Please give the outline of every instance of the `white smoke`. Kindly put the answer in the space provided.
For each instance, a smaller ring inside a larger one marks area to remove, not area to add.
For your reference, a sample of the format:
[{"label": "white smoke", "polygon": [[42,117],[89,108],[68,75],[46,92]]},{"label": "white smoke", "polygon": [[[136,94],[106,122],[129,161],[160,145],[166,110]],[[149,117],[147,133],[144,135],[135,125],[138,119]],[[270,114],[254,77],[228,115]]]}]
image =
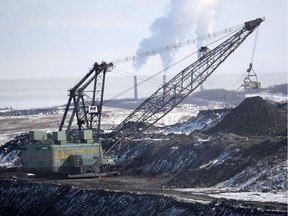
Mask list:
[{"label": "white smoke", "polygon": [[[151,34],[150,38],[145,38],[139,43],[139,47],[136,53],[138,55],[147,51],[151,50],[171,44],[175,43],[178,41],[183,41],[187,36],[195,31],[196,37],[202,36],[212,31],[215,23],[215,19],[217,12],[218,4],[218,0],[170,0],[170,9],[166,15],[158,18],[154,20],[150,27]],[[163,68],[167,68],[172,64],[174,57],[175,53],[175,49],[168,52],[161,52],[160,55],[162,62]],[[149,57],[143,57],[141,58],[136,58],[136,61],[134,62],[134,66],[137,70],[141,68],[147,61]],[[201,45],[200,43],[196,45],[199,49]]]}]

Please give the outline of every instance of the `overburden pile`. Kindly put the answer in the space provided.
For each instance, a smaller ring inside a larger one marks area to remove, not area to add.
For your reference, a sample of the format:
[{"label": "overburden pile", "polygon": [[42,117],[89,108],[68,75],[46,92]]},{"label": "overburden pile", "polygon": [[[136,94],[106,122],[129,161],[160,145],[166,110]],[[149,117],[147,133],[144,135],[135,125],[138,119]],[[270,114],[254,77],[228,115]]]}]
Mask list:
[{"label": "overburden pile", "polygon": [[246,98],[242,103],[231,112],[219,123],[214,127],[205,131],[208,133],[222,132],[227,133],[232,133],[245,136],[256,135],[272,136],[279,135],[287,135],[287,117],[285,113],[273,105],[261,98],[262,97],[257,96],[257,97]]}]

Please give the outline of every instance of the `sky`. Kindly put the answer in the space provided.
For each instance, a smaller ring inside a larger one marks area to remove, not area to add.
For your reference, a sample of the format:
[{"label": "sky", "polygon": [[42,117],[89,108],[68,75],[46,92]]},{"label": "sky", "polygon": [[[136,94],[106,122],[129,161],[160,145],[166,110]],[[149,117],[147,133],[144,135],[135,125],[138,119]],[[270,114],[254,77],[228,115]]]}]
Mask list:
[{"label": "sky", "polygon": [[[73,87],[76,81],[87,73],[95,61],[99,62],[104,61],[108,62],[118,58],[134,55],[141,47],[141,41],[155,37],[148,48],[154,49],[165,46],[186,38],[197,37],[197,21],[196,17],[200,17],[209,23],[209,31],[217,31],[255,19],[265,17],[265,21],[260,26],[253,64],[259,80],[265,86],[287,82],[287,0],[156,0],[84,0],[24,0],[0,0],[0,93],[0,101],[11,97],[10,104],[17,98],[19,91],[23,94],[29,90],[30,97],[42,87],[48,89],[58,87],[67,98],[67,89]],[[203,87],[210,88],[222,88],[231,89],[245,73],[251,58],[255,36],[251,36],[215,72]],[[117,66],[107,77],[107,98],[111,97],[133,85],[133,75],[137,73],[139,77],[150,76],[163,70],[163,63],[159,54],[147,60],[142,66],[137,68],[133,62],[128,62]],[[171,63],[178,61],[198,49],[195,45],[178,49],[173,53]],[[142,92],[153,93],[161,83],[161,74],[154,82],[154,88],[152,85],[143,87],[152,91],[142,91]],[[167,71],[168,79],[180,72],[185,66],[181,65]],[[201,4],[198,2],[207,3],[208,8],[193,7],[187,4]],[[21,86],[19,80],[32,80],[38,83],[37,88],[32,88],[33,83],[21,81]],[[186,22],[171,23],[185,15]],[[121,82],[116,88],[114,83]],[[182,32],[174,37],[175,32]],[[0,102],[0,107],[7,105]],[[182,8],[185,12],[178,13]],[[184,4],[184,9],[178,5]],[[12,98],[10,94],[15,90]]]}]

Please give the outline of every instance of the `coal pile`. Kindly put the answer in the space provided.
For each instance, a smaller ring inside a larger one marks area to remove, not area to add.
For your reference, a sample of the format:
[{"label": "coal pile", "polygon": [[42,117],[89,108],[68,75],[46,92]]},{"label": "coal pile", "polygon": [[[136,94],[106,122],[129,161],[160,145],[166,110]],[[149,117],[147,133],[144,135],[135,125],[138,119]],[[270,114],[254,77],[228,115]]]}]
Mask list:
[{"label": "coal pile", "polygon": [[29,138],[28,133],[24,133],[26,134],[22,134],[15,136],[16,137],[12,140],[11,140],[3,145],[1,146],[0,147],[0,154],[3,153],[4,153],[4,154],[8,152],[8,153],[14,150],[19,150],[22,145],[26,144],[29,140]]},{"label": "coal pile", "polygon": [[222,132],[227,133],[232,133],[245,136],[256,135],[272,136],[277,135],[287,135],[287,118],[286,113],[276,107],[263,99],[257,96],[257,97],[246,98],[243,102],[230,113],[218,124],[214,127],[206,131],[208,133]]}]

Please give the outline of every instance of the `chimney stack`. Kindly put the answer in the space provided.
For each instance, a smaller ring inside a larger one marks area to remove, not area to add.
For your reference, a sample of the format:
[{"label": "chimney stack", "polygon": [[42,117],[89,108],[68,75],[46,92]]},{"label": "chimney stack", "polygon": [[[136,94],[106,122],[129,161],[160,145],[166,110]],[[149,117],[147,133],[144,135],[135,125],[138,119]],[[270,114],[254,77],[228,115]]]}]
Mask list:
[{"label": "chimney stack", "polygon": [[166,83],[166,74],[163,74],[163,87]]},{"label": "chimney stack", "polygon": [[137,81],[137,77],[138,76],[134,75],[134,100],[138,100],[138,90]]}]

